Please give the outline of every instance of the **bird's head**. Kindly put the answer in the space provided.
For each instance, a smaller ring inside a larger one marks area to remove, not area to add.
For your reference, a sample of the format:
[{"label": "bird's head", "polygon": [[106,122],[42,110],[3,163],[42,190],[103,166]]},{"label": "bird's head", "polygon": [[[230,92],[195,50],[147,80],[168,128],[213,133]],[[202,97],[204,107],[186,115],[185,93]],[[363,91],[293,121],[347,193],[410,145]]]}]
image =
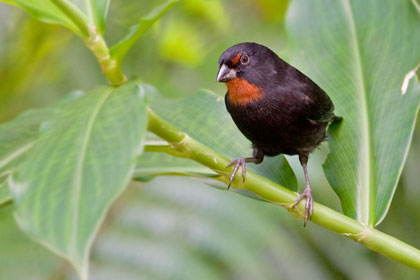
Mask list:
[{"label": "bird's head", "polygon": [[217,77],[217,82],[228,82],[236,78],[243,76],[249,67],[253,65],[252,59],[255,52],[252,48],[253,43],[242,43],[233,46],[224,51],[219,60],[219,71]]},{"label": "bird's head", "polygon": [[217,82],[221,82],[226,83],[228,90],[228,95],[230,100],[235,103],[244,104],[254,101],[262,97],[264,85],[268,79],[267,76],[277,72],[275,66],[277,55],[266,47],[255,43],[241,43],[231,47],[224,51],[219,60],[219,71],[217,75]]}]

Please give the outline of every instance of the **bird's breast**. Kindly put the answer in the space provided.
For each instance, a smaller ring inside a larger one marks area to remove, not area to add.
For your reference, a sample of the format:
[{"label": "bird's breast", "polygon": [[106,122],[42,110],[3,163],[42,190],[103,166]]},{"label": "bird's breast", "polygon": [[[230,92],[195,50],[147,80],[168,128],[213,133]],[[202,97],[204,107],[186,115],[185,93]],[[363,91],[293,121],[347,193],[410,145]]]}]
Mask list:
[{"label": "bird's breast", "polygon": [[295,109],[292,103],[282,102],[278,99],[268,98],[266,94],[264,99],[244,105],[237,105],[232,103],[230,99],[226,97],[226,104],[228,111],[236,125],[242,133],[247,138],[252,142],[254,147],[258,147],[266,156],[274,156],[281,153],[291,155],[298,154],[300,150],[311,151],[322,141],[325,139],[325,132],[326,124],[313,124],[300,113],[300,111]]},{"label": "bird's breast", "polygon": [[236,78],[226,83],[228,90],[228,95],[229,101],[237,105],[245,105],[258,100],[263,97],[262,89],[255,85],[242,78]]}]

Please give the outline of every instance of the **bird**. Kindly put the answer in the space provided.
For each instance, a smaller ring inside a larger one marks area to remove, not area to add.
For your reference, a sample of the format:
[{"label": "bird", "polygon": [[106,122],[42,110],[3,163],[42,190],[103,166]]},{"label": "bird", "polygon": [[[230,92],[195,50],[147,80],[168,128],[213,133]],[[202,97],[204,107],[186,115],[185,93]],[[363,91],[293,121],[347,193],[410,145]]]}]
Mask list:
[{"label": "bird", "polygon": [[239,169],[242,168],[242,177],[245,182],[246,170],[246,163],[262,164],[264,157],[273,157],[281,154],[290,155],[298,155],[304,174],[306,187],[291,207],[295,207],[302,200],[306,198],[304,218],[304,227],[309,222],[313,212],[313,200],[307,168],[309,156],[326,138],[327,129],[329,124],[342,119],[334,114],[334,106],[328,94],[308,77],[300,71],[280,58],[277,54],[267,47],[257,43],[246,42],[235,45],[225,50],[218,61],[219,69],[217,76],[217,82],[225,83],[227,87],[225,98],[225,105],[234,122],[243,135],[251,141],[253,150],[252,157],[244,157],[233,159],[226,167],[235,165],[229,180],[229,189]]}]

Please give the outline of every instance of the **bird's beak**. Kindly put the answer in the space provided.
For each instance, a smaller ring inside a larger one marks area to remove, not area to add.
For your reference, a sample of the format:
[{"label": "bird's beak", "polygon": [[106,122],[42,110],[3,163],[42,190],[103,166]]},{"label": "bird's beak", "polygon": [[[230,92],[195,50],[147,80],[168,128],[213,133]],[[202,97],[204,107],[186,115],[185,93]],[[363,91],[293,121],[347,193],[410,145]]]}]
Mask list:
[{"label": "bird's beak", "polygon": [[237,77],[236,75],[236,71],[233,69],[229,68],[226,64],[222,64],[222,65],[219,70],[217,77],[217,82],[227,82]]}]

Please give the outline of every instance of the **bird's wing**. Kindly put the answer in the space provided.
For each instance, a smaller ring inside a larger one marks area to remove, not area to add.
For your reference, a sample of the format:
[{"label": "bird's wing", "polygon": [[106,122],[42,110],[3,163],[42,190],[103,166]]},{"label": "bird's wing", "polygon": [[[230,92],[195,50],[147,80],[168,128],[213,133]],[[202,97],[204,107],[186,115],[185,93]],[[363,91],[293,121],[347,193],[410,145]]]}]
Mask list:
[{"label": "bird's wing", "polygon": [[325,123],[332,122],[336,117],[334,113],[334,106],[331,100],[324,90],[323,90],[314,82],[305,75],[296,69],[292,75],[295,76],[295,80],[300,81],[297,85],[299,94],[304,101],[303,112],[306,118],[312,122],[319,123]]},{"label": "bird's wing", "polygon": [[312,94],[311,99],[312,102],[309,102],[308,107],[308,117],[307,115],[308,120],[318,123],[328,123],[333,121],[336,117],[334,113],[334,106],[332,102],[326,93],[322,89],[318,88],[320,92],[314,93]]}]

